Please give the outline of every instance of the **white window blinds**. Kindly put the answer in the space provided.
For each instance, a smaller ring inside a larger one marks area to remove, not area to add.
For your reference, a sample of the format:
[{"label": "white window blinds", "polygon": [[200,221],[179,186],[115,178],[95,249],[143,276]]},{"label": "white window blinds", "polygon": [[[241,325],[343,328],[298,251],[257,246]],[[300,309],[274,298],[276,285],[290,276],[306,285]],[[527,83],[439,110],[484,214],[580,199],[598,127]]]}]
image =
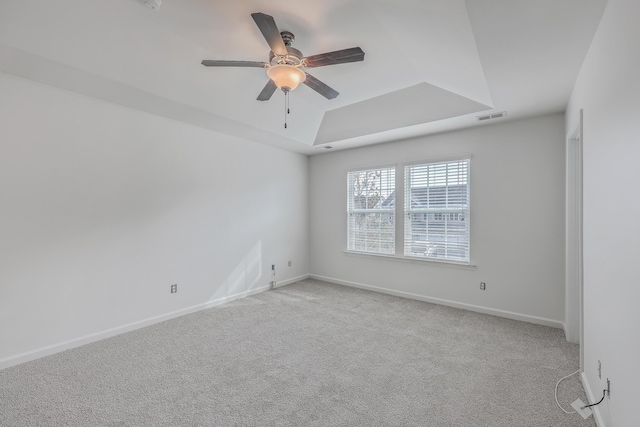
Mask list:
[{"label": "white window blinds", "polygon": [[470,222],[469,195],[469,159],[405,166],[404,237],[404,255],[406,256],[469,263]]},{"label": "white window blinds", "polygon": [[348,187],[347,192],[347,250],[361,252],[384,254],[395,254],[395,167],[380,168],[347,172]]}]

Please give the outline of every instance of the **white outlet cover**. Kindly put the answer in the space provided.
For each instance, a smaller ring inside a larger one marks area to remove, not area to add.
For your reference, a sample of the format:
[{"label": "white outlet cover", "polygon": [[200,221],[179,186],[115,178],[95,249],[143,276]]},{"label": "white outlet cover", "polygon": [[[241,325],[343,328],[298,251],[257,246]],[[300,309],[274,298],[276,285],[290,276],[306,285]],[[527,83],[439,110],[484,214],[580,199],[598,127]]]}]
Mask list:
[{"label": "white outlet cover", "polygon": [[575,400],[571,405],[577,413],[581,415],[584,419],[588,418],[592,413],[592,411],[590,408],[586,408],[582,409],[586,404],[580,399]]}]

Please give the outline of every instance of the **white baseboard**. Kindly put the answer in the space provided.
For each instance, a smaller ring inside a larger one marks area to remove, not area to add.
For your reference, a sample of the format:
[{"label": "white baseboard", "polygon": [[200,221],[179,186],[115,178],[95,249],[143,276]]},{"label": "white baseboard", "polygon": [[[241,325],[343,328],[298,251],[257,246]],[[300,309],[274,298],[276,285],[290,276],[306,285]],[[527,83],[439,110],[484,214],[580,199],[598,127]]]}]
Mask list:
[{"label": "white baseboard", "polygon": [[[263,286],[235,294],[223,297],[193,306],[121,326],[67,341],[51,345],[27,352],[5,358],[0,360],[0,370],[46,356],[94,342],[127,332],[145,327],[154,324],[189,314],[225,303],[269,290],[272,286]],[[286,285],[301,280],[309,278],[309,274],[286,280],[277,284],[277,287]]]},{"label": "white baseboard", "polygon": [[278,288],[284,286],[303,280],[311,278],[309,274],[307,274],[288,279],[280,282],[276,282],[276,284],[273,288]]},{"label": "white baseboard", "polygon": [[437,298],[429,297],[417,294],[379,287],[353,282],[322,276],[311,274],[310,278],[342,285],[403,297],[452,307],[516,320],[562,329],[564,330],[564,323],[560,321],[534,316],[507,311],[453,301]]},{"label": "white baseboard", "polygon": [[[595,403],[601,398],[594,396],[593,391],[589,384],[588,380],[584,372],[581,372],[581,375],[580,375],[584,390],[586,392],[589,403]],[[598,406],[592,406],[591,408],[597,427],[607,427],[603,420],[602,415]]]},{"label": "white baseboard", "polygon": [[[263,286],[207,302],[125,325],[41,348],[6,358],[0,360],[0,370],[6,368],[107,338],[154,324],[182,316],[208,308],[269,290],[272,286]],[[559,321],[478,306],[415,294],[322,276],[310,274],[306,274],[275,283],[277,288],[310,278],[352,287],[364,289],[397,296],[483,313],[558,328],[564,328],[564,324]]]},{"label": "white baseboard", "polygon": [[564,322],[561,324],[563,325],[562,328],[564,332],[565,337],[568,343],[569,342],[575,344],[580,344],[579,342],[571,339],[570,331],[568,331],[568,327],[570,327]]}]

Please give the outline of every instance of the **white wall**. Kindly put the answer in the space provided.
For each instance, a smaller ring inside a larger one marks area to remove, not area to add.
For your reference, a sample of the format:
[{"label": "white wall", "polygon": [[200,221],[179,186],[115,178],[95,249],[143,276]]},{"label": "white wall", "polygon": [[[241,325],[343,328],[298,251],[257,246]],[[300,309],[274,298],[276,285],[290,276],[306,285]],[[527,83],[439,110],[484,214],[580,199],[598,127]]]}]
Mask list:
[{"label": "white wall", "polygon": [[[308,157],[249,142],[6,75],[0,74],[0,368],[71,346],[163,318],[181,310],[198,308],[229,296],[265,289],[271,279],[271,263],[276,263],[279,282],[308,274]],[[170,295],[170,284],[178,284],[178,293]]]},{"label": "white wall", "polygon": [[[639,425],[637,408],[640,395],[640,369],[638,363],[640,356],[640,280],[638,274],[638,259],[640,255],[640,168],[637,163],[640,156],[640,57],[637,50],[640,45],[640,28],[637,23],[640,12],[640,3],[636,0],[610,0],[574,89],[566,114],[568,127],[578,114],[580,108],[584,109],[583,142],[584,338],[584,379],[594,398],[599,400],[606,385],[606,378],[611,378],[611,397],[597,407],[603,425],[621,427]],[[597,377],[597,360],[602,361],[602,380]]]},{"label": "white wall", "polygon": [[[359,286],[366,285],[427,300],[434,299],[446,300],[454,305],[560,327],[564,318],[564,115],[558,114],[525,120],[492,125],[409,140],[313,156],[310,163],[311,206],[310,211],[311,275]],[[346,170],[350,168],[409,161],[434,159],[471,153],[471,263],[478,267],[474,270],[457,269],[416,262],[404,262],[373,257],[348,255],[343,252],[346,246]],[[487,282],[486,292],[479,289],[480,281]]]}]

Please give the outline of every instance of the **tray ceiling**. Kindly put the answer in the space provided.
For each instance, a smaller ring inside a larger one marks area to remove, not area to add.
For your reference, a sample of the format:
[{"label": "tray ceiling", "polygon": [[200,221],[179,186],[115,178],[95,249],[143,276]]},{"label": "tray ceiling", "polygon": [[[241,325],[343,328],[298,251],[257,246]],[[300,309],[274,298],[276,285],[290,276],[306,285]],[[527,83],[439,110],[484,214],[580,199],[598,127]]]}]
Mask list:
[{"label": "tray ceiling", "polygon": [[[250,0],[239,2],[200,0],[164,0],[160,11],[151,11],[135,0],[60,0],[52,3],[30,0],[3,0],[0,4],[0,72],[27,79],[206,128],[306,154],[316,153],[319,146],[329,143],[338,149],[476,125],[475,117],[481,113],[508,110],[508,119],[563,111],[607,0],[541,0],[534,2],[519,0],[408,0],[402,2],[351,0],[300,1]],[[284,95],[278,91],[267,103],[254,100],[268,80],[264,68],[204,68],[200,63],[202,59],[268,60],[269,48],[250,15],[253,11],[272,15],[280,29],[295,33],[294,47],[309,55],[357,46],[365,51],[365,61],[308,70],[312,74],[341,93],[335,100],[328,100],[302,85],[290,94],[289,128],[284,128]]]}]

